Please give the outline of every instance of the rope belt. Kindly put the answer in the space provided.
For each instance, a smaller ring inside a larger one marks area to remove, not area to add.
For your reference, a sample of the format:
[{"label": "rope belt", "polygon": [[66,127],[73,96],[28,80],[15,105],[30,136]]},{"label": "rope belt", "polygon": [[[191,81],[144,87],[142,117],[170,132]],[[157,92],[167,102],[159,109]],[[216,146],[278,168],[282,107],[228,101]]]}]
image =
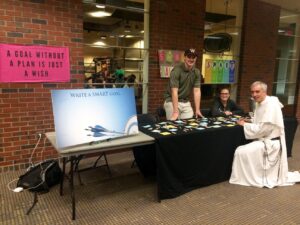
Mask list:
[{"label": "rope belt", "polygon": [[276,138],[272,138],[271,140],[280,140],[280,137],[274,137]]},{"label": "rope belt", "polygon": [[[269,155],[267,149],[266,143],[264,141],[264,148],[263,165],[263,170],[264,170],[262,179],[264,180],[265,179],[267,184],[268,184],[267,173],[266,164],[268,161],[271,167],[276,166],[276,165],[278,162],[280,163],[282,148],[282,144],[280,138],[281,137],[276,137],[269,140],[279,140],[280,144],[280,148],[277,157],[273,160],[269,159]],[[280,171],[280,167],[279,165],[277,177],[277,182],[279,181]]]}]

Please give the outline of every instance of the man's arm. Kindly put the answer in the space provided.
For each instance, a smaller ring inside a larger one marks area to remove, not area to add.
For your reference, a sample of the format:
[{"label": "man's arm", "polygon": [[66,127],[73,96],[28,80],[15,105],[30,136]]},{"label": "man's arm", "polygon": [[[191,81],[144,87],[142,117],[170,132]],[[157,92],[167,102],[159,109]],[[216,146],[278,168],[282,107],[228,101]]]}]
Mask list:
[{"label": "man's arm", "polygon": [[238,124],[244,127],[244,132],[246,139],[255,139],[262,138],[268,136],[272,131],[273,130],[279,128],[275,125],[270,123],[259,123],[257,124],[245,122],[245,120],[241,120],[237,121]]},{"label": "man's arm", "polygon": [[175,120],[177,119],[179,115],[178,104],[178,88],[171,88],[172,102],[173,108],[173,112],[170,120]]},{"label": "man's arm", "polygon": [[194,88],[193,90],[194,98],[195,112],[195,116],[198,117],[203,117],[203,115],[201,113],[200,108],[201,96],[201,92],[200,88]]}]

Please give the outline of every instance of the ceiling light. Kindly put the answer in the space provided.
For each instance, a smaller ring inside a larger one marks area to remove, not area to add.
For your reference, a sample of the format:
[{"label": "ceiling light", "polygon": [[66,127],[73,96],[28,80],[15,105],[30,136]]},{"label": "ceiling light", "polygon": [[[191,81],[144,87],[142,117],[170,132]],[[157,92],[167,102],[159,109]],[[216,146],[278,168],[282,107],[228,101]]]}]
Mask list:
[{"label": "ceiling light", "polygon": [[98,42],[94,42],[94,45],[98,45],[105,46],[106,44],[105,43],[101,41],[96,41]]},{"label": "ceiling light", "polygon": [[211,30],[212,28],[213,27],[209,24],[205,24],[204,30]]},{"label": "ceiling light", "polygon": [[124,32],[129,33],[131,30],[131,24],[130,26],[128,21],[126,21],[126,24],[124,26]]},{"label": "ceiling light", "polygon": [[92,12],[88,14],[91,15],[93,17],[107,17],[112,15],[112,13],[110,12],[102,11],[98,11],[96,12]]},{"label": "ceiling light", "polygon": [[105,7],[105,5],[101,4],[96,4],[96,8],[99,8],[104,9]]},{"label": "ceiling light", "polygon": [[141,30],[140,33],[144,33],[144,30]]}]

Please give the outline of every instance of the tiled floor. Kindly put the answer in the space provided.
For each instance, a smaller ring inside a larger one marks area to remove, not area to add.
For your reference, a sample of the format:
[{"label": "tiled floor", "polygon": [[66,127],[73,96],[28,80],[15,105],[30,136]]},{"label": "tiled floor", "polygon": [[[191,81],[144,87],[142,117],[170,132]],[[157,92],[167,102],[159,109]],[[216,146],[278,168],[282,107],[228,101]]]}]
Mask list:
[{"label": "tiled floor", "polygon": [[[207,224],[300,224],[300,184],[287,187],[278,187],[273,189],[248,187],[233,185],[225,182],[192,191],[177,198],[163,201],[158,203],[156,197],[156,183],[152,180],[145,180],[136,168],[131,168],[132,158],[131,151],[107,156],[114,177],[109,177],[104,167],[82,173],[82,178],[85,185],[81,186],[76,182],[77,217],[75,221],[71,221],[71,202],[68,188],[66,183],[65,195],[60,197],[58,193],[58,186],[51,189],[50,193],[40,195],[36,206],[28,216],[24,214],[32,202],[32,196],[29,192],[13,193],[7,189],[7,183],[20,175],[22,171],[16,172],[2,173],[0,180],[0,198],[1,202],[0,215],[0,224],[9,225],[60,224],[64,225],[75,224],[167,224]],[[293,157],[289,159],[289,170],[300,170],[300,130],[298,126],[298,128],[293,147]]]}]

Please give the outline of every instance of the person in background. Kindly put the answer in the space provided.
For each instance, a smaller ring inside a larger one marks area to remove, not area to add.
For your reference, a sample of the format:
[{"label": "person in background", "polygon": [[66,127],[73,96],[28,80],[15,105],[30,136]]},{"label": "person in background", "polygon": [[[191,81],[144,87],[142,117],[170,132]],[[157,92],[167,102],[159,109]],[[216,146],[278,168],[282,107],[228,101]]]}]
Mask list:
[{"label": "person in background", "polygon": [[132,75],[128,76],[126,82],[125,87],[131,87],[135,86],[135,84],[136,76],[134,74],[130,74]]},{"label": "person in background", "polygon": [[243,119],[236,122],[243,128],[246,139],[254,140],[252,142],[238,147],[235,152],[234,157],[231,176],[229,182],[233,184],[258,187],[265,187],[272,188],[276,186],[281,186],[290,185],[300,181],[300,176],[299,172],[288,172],[288,167],[283,116],[281,109],[283,106],[275,96],[267,96],[267,85],[260,81],[256,81],[251,86],[251,95],[257,104],[251,124]]},{"label": "person in background", "polygon": [[124,86],[125,78],[125,74],[124,69],[123,71],[119,65],[117,68],[117,69],[114,74],[115,80],[115,87],[120,88],[122,88]]},{"label": "person in background", "polygon": [[[200,85],[201,81],[201,77],[199,69],[195,68],[195,64],[198,56],[195,49],[187,49],[184,53],[184,62],[177,65],[173,68],[170,74],[170,79],[164,97],[165,99],[164,106],[166,113],[166,119],[168,120],[185,119],[192,118],[195,113],[196,117],[203,117],[200,110],[201,92]],[[189,99],[190,93],[193,91],[195,110],[195,112],[193,110]]]},{"label": "person in background", "polygon": [[213,104],[213,106],[211,110],[212,112],[212,116],[223,116],[223,117],[235,115],[244,115],[244,113],[241,107],[238,106],[234,101],[230,99],[230,92],[229,88],[221,88],[219,94],[219,95],[215,100]]},{"label": "person in background", "polygon": [[141,86],[139,86],[136,82],[136,76],[133,74],[132,74],[128,76],[126,82],[124,86],[126,88],[134,88],[134,93],[136,98],[138,98],[140,96],[139,93],[139,87],[143,87]]}]

